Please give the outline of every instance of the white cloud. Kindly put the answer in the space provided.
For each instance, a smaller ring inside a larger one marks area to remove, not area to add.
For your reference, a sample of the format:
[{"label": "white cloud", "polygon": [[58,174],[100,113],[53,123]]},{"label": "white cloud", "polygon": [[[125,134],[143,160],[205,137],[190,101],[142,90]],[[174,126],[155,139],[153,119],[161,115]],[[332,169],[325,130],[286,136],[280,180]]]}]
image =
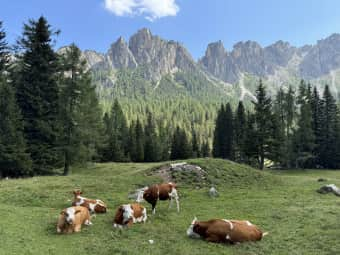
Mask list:
[{"label": "white cloud", "polygon": [[118,16],[137,16],[141,15],[150,21],[153,21],[159,18],[170,16],[176,16],[179,10],[179,6],[176,4],[175,0],[105,0],[105,8],[111,12]]}]

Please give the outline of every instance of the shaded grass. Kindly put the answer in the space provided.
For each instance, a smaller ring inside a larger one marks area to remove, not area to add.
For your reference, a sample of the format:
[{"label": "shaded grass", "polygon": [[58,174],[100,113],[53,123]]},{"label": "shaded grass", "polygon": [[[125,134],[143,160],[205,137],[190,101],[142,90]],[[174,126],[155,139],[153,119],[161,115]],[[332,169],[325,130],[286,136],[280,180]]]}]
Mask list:
[{"label": "shaded grass", "polygon": [[[0,254],[146,254],[243,254],[339,254],[340,248],[338,240],[340,236],[340,199],[332,195],[322,195],[315,192],[323,183],[316,182],[319,177],[327,178],[327,183],[340,184],[340,172],[315,170],[307,171],[288,171],[260,172],[249,167],[222,160],[201,159],[187,161],[199,165],[208,173],[207,183],[200,188],[189,180],[181,179],[179,185],[181,204],[181,213],[177,214],[175,208],[167,210],[168,202],[159,203],[156,216],[150,215],[147,223],[135,225],[126,231],[118,231],[111,228],[115,208],[122,203],[128,203],[127,194],[136,188],[147,184],[159,182],[160,178],[150,175],[149,169],[161,164],[97,164],[84,168],[75,169],[69,177],[36,177],[28,179],[0,181]],[[201,240],[193,240],[186,237],[185,232],[195,214],[201,220],[213,218],[247,219],[270,233],[263,241],[232,246],[208,243]],[[61,209],[70,205],[72,197],[71,190],[76,187],[83,188],[85,196],[103,199],[110,207],[107,214],[98,216],[93,220],[94,226],[84,227],[81,233],[72,235],[56,235],[55,230],[55,223]],[[218,198],[211,199],[207,194],[210,185],[215,185],[220,193]],[[149,239],[154,240],[154,244],[148,244]],[[146,204],[149,213],[151,207]]]}]

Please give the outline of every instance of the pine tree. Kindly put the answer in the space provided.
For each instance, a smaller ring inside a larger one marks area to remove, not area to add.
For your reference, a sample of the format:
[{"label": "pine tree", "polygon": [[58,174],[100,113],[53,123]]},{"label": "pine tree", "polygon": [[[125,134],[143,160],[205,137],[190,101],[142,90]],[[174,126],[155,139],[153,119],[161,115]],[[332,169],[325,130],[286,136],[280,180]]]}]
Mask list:
[{"label": "pine tree", "polygon": [[202,144],[201,151],[202,157],[210,157],[210,149],[209,142],[207,141],[203,143]]},{"label": "pine tree", "polygon": [[138,162],[143,162],[144,160],[144,133],[143,128],[141,123],[138,118],[136,124],[135,129],[136,143],[136,147],[135,152],[136,150],[135,161]]},{"label": "pine tree", "polygon": [[297,128],[294,134],[293,143],[295,151],[295,166],[298,168],[306,168],[313,167],[315,163],[315,159],[313,153],[315,146],[315,140],[314,133],[312,127],[312,111],[309,97],[309,93],[305,86],[305,82],[301,81],[299,89],[298,101],[299,107],[300,112],[297,119]]},{"label": "pine tree", "polygon": [[200,148],[198,139],[196,130],[194,128],[192,123],[191,127],[192,125],[191,132],[192,138],[191,142],[192,146],[192,153],[193,151],[192,156],[193,158],[197,158],[201,157],[201,148]]},{"label": "pine tree", "polygon": [[160,160],[161,159],[161,155],[160,144],[158,135],[156,131],[156,127],[151,113],[148,109],[147,118],[147,122],[145,128],[145,134],[144,155],[144,160],[147,162],[156,162]]},{"label": "pine tree", "polygon": [[235,154],[235,158],[237,162],[244,162],[245,160],[244,148],[245,144],[246,134],[246,118],[245,109],[242,101],[240,101],[237,108],[235,115],[234,128],[234,136]]},{"label": "pine tree", "polygon": [[257,102],[253,101],[255,113],[254,112],[255,124],[255,133],[257,141],[257,156],[260,170],[264,168],[264,161],[266,157],[270,151],[270,142],[272,135],[272,104],[271,99],[267,96],[265,88],[261,79],[259,85],[256,91],[256,101]]},{"label": "pine tree", "polygon": [[[100,123],[101,119],[93,119],[94,115],[101,116],[97,103],[92,101],[96,96],[95,92],[92,88],[90,72],[86,70],[86,62],[81,59],[81,52],[77,46],[73,44],[64,50],[66,51],[60,56],[61,68],[62,74],[59,81],[61,93],[60,94],[60,117],[63,127],[61,136],[62,144],[62,148],[64,155],[64,175],[68,174],[70,165],[74,162],[85,162],[92,159],[93,155],[92,149],[96,150],[95,142],[98,138],[99,127],[96,123]],[[89,140],[91,139],[93,143]]]},{"label": "pine tree", "polygon": [[323,124],[322,123],[322,100],[320,99],[319,92],[318,93],[317,87],[314,87],[312,94],[310,104],[311,102],[312,120],[312,127],[315,139],[315,147],[313,153],[315,159],[316,165],[319,165],[321,160],[320,156],[321,130]]},{"label": "pine tree", "polygon": [[339,135],[339,131],[338,112],[335,100],[332,95],[329,89],[329,85],[326,85],[324,91],[323,95],[321,115],[322,117],[322,125],[320,135],[320,163],[323,167],[328,168],[337,168],[339,160],[338,141]]},{"label": "pine tree", "polygon": [[59,112],[58,114],[59,104],[57,79],[58,65],[57,56],[52,47],[52,36],[56,34],[51,28],[44,17],[40,17],[38,21],[30,20],[29,23],[24,25],[23,35],[19,42],[19,46],[23,49],[22,53],[18,55],[18,72],[14,75],[16,78],[16,94],[19,106],[23,117],[24,125],[24,135],[27,141],[28,149],[33,161],[33,168],[35,173],[40,174],[50,173],[53,168],[60,162],[60,155],[57,142],[59,124]]},{"label": "pine tree", "polygon": [[14,88],[9,84],[7,74],[9,66],[9,53],[7,43],[5,39],[6,34],[2,28],[2,22],[0,22],[0,177],[5,176],[16,177],[24,175],[31,175],[31,160],[29,155],[26,151],[26,143],[23,136],[23,126],[19,109],[16,103]]},{"label": "pine tree", "polygon": [[255,115],[250,113],[249,111],[248,111],[246,119],[246,124],[245,139],[243,147],[243,151],[245,156],[245,162],[250,165],[254,165],[258,164],[258,143],[256,126],[255,121]]},{"label": "pine tree", "polygon": [[171,151],[171,159],[173,160],[190,158],[192,155],[192,146],[189,142],[186,134],[184,130],[180,129],[178,125],[174,133],[172,142]]},{"label": "pine tree", "polygon": [[223,145],[224,130],[223,125],[223,119],[225,115],[225,110],[224,105],[221,105],[220,109],[219,109],[215,123],[215,127],[213,141],[213,152],[212,150],[213,157],[220,158],[218,157],[222,157]]},{"label": "pine tree", "polygon": [[109,120],[109,122],[106,126],[108,141],[105,143],[109,146],[105,150],[104,157],[106,161],[113,161],[120,162],[128,160],[128,155],[129,137],[127,124],[125,116],[119,103],[116,98],[112,106],[111,113]]},{"label": "pine tree", "polygon": [[222,158],[227,158],[225,159],[233,160],[234,158],[234,149],[233,147],[234,143],[233,139],[234,133],[233,128],[233,113],[231,107],[229,103],[227,103],[224,114],[223,119],[223,129],[222,154]]}]

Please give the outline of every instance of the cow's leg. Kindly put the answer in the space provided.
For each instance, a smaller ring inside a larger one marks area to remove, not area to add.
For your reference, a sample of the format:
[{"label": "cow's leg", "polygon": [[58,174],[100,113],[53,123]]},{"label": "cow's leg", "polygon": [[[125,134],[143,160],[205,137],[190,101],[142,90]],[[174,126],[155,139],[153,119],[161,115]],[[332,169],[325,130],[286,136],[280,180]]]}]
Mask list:
[{"label": "cow's leg", "polygon": [[143,210],[143,215],[142,222],[145,223],[147,219],[147,212],[145,207]]},{"label": "cow's leg", "polygon": [[82,225],[79,224],[75,225],[74,230],[74,232],[80,232],[81,230],[81,226]]},{"label": "cow's leg", "polygon": [[171,196],[171,192],[169,195],[169,204],[168,208],[169,210],[172,206],[173,202],[173,197]]},{"label": "cow's leg", "polygon": [[174,198],[176,202],[177,209],[178,213],[180,210],[179,199],[177,191],[174,187],[171,193],[171,200]]},{"label": "cow's leg", "polygon": [[152,214],[155,214],[156,210],[155,209],[157,202],[157,200],[153,202],[152,205]]}]

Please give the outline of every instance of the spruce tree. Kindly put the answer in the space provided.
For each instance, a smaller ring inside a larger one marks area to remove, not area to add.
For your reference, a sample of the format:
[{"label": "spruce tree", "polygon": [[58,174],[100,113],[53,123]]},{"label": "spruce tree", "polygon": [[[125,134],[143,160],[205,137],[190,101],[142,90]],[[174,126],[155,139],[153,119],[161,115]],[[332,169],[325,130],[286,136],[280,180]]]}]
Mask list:
[{"label": "spruce tree", "polygon": [[40,17],[37,21],[31,19],[24,27],[23,36],[18,42],[20,47],[23,51],[18,55],[18,71],[15,75],[16,79],[16,94],[19,106],[23,117],[24,125],[24,135],[27,141],[28,150],[33,161],[33,168],[35,173],[40,174],[50,173],[53,168],[60,162],[60,155],[57,140],[60,125],[58,109],[59,97],[57,80],[58,68],[58,61],[57,56],[53,49],[52,38],[56,33],[51,28],[47,21],[44,17]]},{"label": "spruce tree", "polygon": [[299,88],[298,102],[299,108],[299,114],[297,120],[297,128],[294,134],[293,143],[294,141],[295,159],[295,167],[300,168],[309,168],[314,166],[315,162],[315,158],[313,153],[315,146],[315,140],[314,133],[312,127],[312,111],[310,101],[308,94],[309,92],[305,87],[305,83],[302,81]]},{"label": "spruce tree", "polygon": [[233,160],[234,158],[234,149],[233,147],[234,143],[233,138],[234,134],[233,125],[233,113],[231,108],[230,103],[227,103],[224,114],[222,122],[223,122],[223,129],[222,154],[222,158]]},{"label": "spruce tree", "polygon": [[182,130],[178,125],[174,133],[172,142],[171,151],[171,159],[173,160],[190,158],[192,155],[192,146],[189,142],[186,134],[184,130]]},{"label": "spruce tree", "polygon": [[156,131],[156,126],[154,122],[153,117],[150,111],[148,109],[147,111],[147,121],[144,132],[145,132],[144,154],[144,160],[147,162],[155,162],[160,161],[161,157],[160,142],[159,137]]},{"label": "spruce tree", "polygon": [[206,141],[202,143],[201,149],[201,153],[202,157],[210,157],[210,152],[211,154],[210,149],[209,143],[210,142]]},{"label": "spruce tree", "polygon": [[25,175],[31,175],[31,160],[29,155],[26,150],[26,143],[23,136],[23,124],[21,118],[20,111],[17,105],[14,90],[8,80],[9,56],[9,50],[5,38],[6,34],[2,28],[2,24],[0,21],[0,178],[5,176],[14,177]]},{"label": "spruce tree", "polygon": [[322,124],[320,135],[320,149],[319,147],[320,155],[320,163],[323,167],[328,168],[337,168],[339,160],[338,142],[339,134],[339,128],[338,115],[337,108],[335,100],[330,91],[328,85],[326,85],[324,90],[322,102],[322,108],[321,112],[322,120],[321,118]]},{"label": "spruce tree", "polygon": [[200,148],[198,139],[196,130],[194,128],[192,123],[191,133],[192,137],[191,141],[192,147],[192,153],[193,151],[192,156],[193,158],[197,158],[201,157],[201,148]]},{"label": "spruce tree", "polygon": [[244,162],[245,160],[244,148],[245,144],[246,134],[246,118],[245,109],[242,101],[240,101],[237,108],[235,115],[234,128],[234,135],[235,155],[235,160],[238,162]]},{"label": "spruce tree", "polygon": [[311,103],[312,119],[312,127],[315,139],[315,147],[313,153],[315,160],[316,165],[320,165],[321,158],[320,157],[321,134],[321,130],[323,125],[322,120],[323,116],[322,115],[322,101],[320,97],[318,92],[317,87],[314,87],[311,98],[310,105]]},{"label": "spruce tree", "polygon": [[256,91],[256,101],[253,101],[255,113],[254,112],[255,128],[255,133],[257,141],[257,156],[260,170],[264,168],[264,162],[266,157],[270,151],[270,143],[272,136],[272,104],[271,100],[267,95],[266,90],[261,79],[259,85]]},{"label": "spruce tree", "polygon": [[218,157],[216,158],[222,157],[223,146],[224,128],[223,126],[224,122],[225,110],[224,105],[221,105],[221,106],[217,114],[217,119],[216,117],[215,125],[213,141],[213,149],[212,151],[213,157]]},{"label": "spruce tree", "polygon": [[128,129],[126,119],[121,107],[117,99],[116,98],[112,106],[111,113],[106,129],[108,133],[107,135],[108,141],[106,142],[107,146],[105,154],[105,159],[108,161],[114,161],[118,162],[127,161],[128,147],[129,143],[128,142]]},{"label": "spruce tree", "polygon": [[143,162],[144,160],[144,131],[141,123],[138,118],[135,127],[136,144],[135,142],[136,147],[135,152],[136,152],[135,159],[136,162]]},{"label": "spruce tree", "polygon": [[[98,137],[99,127],[97,126],[101,121],[99,116],[101,115],[97,103],[92,101],[97,97],[92,87],[90,72],[86,70],[86,62],[81,59],[81,52],[77,46],[73,44],[66,48],[64,53],[60,55],[60,69],[62,74],[59,80],[60,88],[60,117],[62,124],[61,146],[64,154],[64,175],[68,174],[70,165],[74,162],[85,162],[92,159],[96,145],[95,144]],[[99,117],[94,119],[94,114]]]}]

